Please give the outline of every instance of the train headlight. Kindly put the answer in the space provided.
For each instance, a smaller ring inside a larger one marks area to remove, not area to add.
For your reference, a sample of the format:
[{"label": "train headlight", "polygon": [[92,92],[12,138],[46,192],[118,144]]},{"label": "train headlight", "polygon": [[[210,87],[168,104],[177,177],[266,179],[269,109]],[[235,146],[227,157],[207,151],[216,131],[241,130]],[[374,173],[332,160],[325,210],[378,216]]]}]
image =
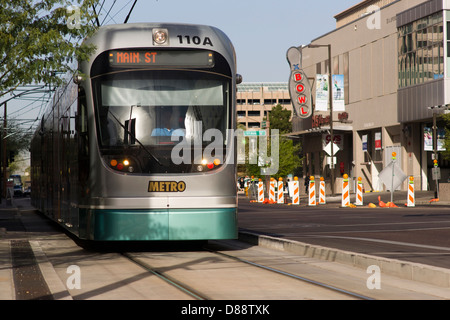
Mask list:
[{"label": "train headlight", "polygon": [[128,159],[127,161],[126,158],[123,162],[124,167],[125,166],[129,166],[130,163]]},{"label": "train headlight", "polygon": [[153,38],[154,44],[161,45],[168,44],[168,30],[166,29],[154,29],[153,32]]}]

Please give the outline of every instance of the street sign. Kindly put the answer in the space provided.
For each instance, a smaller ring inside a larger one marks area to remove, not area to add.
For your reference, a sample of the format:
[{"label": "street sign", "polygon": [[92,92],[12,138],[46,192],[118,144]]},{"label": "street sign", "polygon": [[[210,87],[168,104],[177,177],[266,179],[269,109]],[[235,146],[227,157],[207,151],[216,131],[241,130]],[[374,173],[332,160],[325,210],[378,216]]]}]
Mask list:
[{"label": "street sign", "polygon": [[432,180],[440,180],[441,178],[441,174],[440,169],[439,167],[436,167],[432,168]]},{"label": "street sign", "polygon": [[335,166],[337,162],[337,158],[333,156],[334,157],[328,156],[327,159],[327,165],[330,165],[330,167],[332,170]]},{"label": "street sign", "polygon": [[288,49],[286,56],[291,70],[288,84],[289,88],[289,92],[293,107],[294,111],[294,115],[303,119],[311,117],[312,113],[311,88],[310,84],[306,75],[302,69],[302,47],[292,47]]},{"label": "street sign", "polygon": [[333,142],[329,142],[324,148],[323,150],[329,155],[327,156],[333,156],[340,150],[339,146],[334,143],[333,144],[333,154],[331,154],[331,143]]},{"label": "street sign", "polygon": [[[398,165],[396,161],[392,161],[380,172],[378,176],[381,180],[386,186],[386,189],[391,191],[396,190],[407,177],[406,175]],[[390,189],[392,188],[393,190]]]},{"label": "street sign", "polygon": [[261,130],[259,131],[244,131],[244,136],[266,136],[266,130]]}]

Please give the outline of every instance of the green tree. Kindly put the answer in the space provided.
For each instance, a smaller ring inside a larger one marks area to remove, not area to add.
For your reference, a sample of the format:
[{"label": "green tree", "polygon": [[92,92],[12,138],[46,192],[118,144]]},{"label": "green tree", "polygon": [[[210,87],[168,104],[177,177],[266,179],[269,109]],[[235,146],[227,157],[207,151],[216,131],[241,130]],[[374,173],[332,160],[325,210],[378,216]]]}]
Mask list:
[{"label": "green tree", "polygon": [[[270,124],[271,134],[273,134],[273,129],[279,130],[279,165],[278,172],[271,176],[275,178],[285,177],[289,174],[296,173],[301,166],[301,160],[300,155],[301,145],[282,135],[292,132],[292,124],[290,120],[292,112],[284,108],[279,104],[272,108],[269,118]],[[245,167],[245,171],[247,175],[259,178],[263,178],[261,175],[261,167],[257,164],[246,163]],[[272,147],[269,140],[267,155],[268,156],[272,155]],[[248,146],[245,151],[248,152]]]},{"label": "green tree", "polygon": [[95,17],[90,10],[98,0],[81,0],[69,10],[70,2],[62,0],[47,0],[43,1],[29,0],[0,0],[0,97],[15,90],[17,87],[33,83],[41,83],[58,85],[62,82],[61,78],[54,75],[69,72],[73,72],[76,68],[75,59],[86,60],[88,56],[95,48],[80,44],[81,40],[93,33],[96,28],[89,22]]},{"label": "green tree", "polygon": [[292,132],[292,127],[291,116],[292,112],[284,108],[279,104],[272,108],[270,115],[270,129],[278,129],[280,134],[279,149],[279,169],[277,174],[272,177],[285,177],[289,174],[295,174],[301,166],[301,160],[300,156],[301,144],[295,142],[283,135]]},{"label": "green tree", "polygon": [[288,110],[282,107],[281,104],[278,104],[274,107],[273,107],[269,115],[270,127],[270,129],[278,129],[280,134],[285,134],[291,132],[292,132],[292,124],[290,120],[291,116],[291,111]]},{"label": "green tree", "polygon": [[[30,133],[25,131],[21,129],[17,123],[13,121],[8,121],[8,126],[4,132],[6,141],[7,148],[6,153],[7,158],[9,158],[11,154],[18,155],[20,151],[26,150],[30,149],[29,148],[31,137]],[[3,148],[3,145],[0,147]]]}]

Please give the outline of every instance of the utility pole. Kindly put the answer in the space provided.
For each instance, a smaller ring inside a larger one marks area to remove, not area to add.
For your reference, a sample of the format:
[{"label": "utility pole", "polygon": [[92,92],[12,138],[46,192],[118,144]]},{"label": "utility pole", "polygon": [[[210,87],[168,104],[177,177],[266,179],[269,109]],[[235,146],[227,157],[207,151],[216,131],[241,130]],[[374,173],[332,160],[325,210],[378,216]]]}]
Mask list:
[{"label": "utility pole", "polygon": [[334,151],[334,141],[333,118],[333,108],[332,85],[332,65],[331,44],[323,45],[310,44],[306,47],[313,48],[328,47],[328,78],[329,76],[328,85],[329,89],[328,90],[329,94],[330,116],[330,133],[331,143],[330,147],[331,155],[330,169],[331,179],[330,183],[331,187],[331,195],[334,196],[335,194],[335,171],[334,158],[335,160]]},{"label": "utility pole", "polygon": [[7,183],[6,179],[7,159],[7,151],[6,153],[7,147],[7,139],[5,139],[6,135],[7,121],[7,103],[5,100],[4,105],[4,117],[3,128],[2,143],[1,141],[2,146],[3,160],[2,158],[3,170],[2,193],[0,196],[4,196],[6,200],[6,187]]},{"label": "utility pole", "polygon": [[331,195],[334,196],[335,186],[334,188],[335,180],[335,169],[334,158],[335,160],[334,151],[334,142],[333,119],[333,106],[332,87],[333,83],[332,82],[332,65],[331,58],[332,60],[331,50],[331,46],[329,43],[328,48],[328,60],[329,82],[329,93],[330,115],[330,122],[331,150],[330,148],[332,158],[330,166],[331,180]]},{"label": "utility pole", "polygon": [[439,112],[444,109],[445,109],[446,105],[442,106],[436,106],[426,108],[433,111],[433,124],[432,128],[433,132],[433,153],[434,157],[433,161],[434,165],[432,171],[433,169],[433,174],[435,178],[435,184],[436,182],[435,191],[435,198],[438,199],[439,197],[439,177],[440,170],[438,166],[438,154],[437,133],[437,112]]}]

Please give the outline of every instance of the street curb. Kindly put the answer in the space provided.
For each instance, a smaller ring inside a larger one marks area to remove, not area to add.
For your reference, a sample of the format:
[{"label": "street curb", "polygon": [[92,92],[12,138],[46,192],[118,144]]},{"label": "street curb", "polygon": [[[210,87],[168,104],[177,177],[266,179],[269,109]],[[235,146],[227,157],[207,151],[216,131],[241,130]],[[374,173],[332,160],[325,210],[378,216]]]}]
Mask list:
[{"label": "street curb", "polygon": [[381,272],[404,279],[421,282],[441,287],[450,288],[450,269],[441,268],[422,264],[357,253],[314,245],[291,240],[273,237],[250,232],[243,232],[239,231],[239,240],[266,248],[276,250],[293,253],[312,258],[333,262],[341,263],[366,270],[370,265],[376,265],[380,267]]}]

